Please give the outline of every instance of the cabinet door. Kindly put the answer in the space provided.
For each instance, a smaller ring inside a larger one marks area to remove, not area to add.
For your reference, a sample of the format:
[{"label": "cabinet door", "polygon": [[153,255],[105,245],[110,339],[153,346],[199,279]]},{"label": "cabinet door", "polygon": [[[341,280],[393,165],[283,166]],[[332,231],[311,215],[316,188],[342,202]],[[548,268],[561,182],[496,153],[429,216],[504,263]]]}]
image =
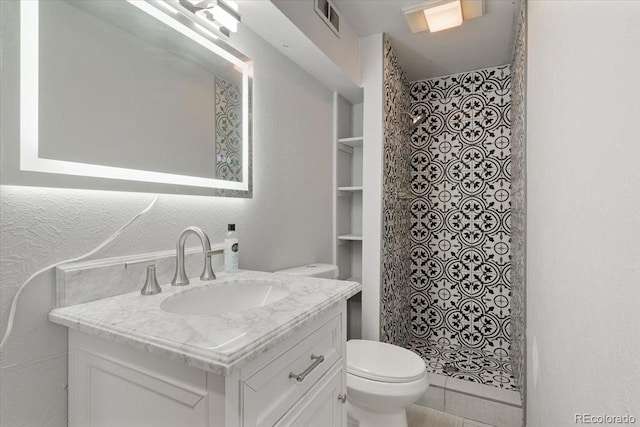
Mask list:
[{"label": "cabinet door", "polygon": [[69,337],[69,427],[173,427],[178,426],[201,427],[208,426],[210,418],[206,409],[210,405],[205,374],[201,371],[102,339],[70,330]]},{"label": "cabinet door", "polygon": [[344,378],[342,366],[339,365],[325,376],[326,380],[321,381],[298,401],[275,425],[277,427],[285,427],[289,426],[302,427],[346,427],[346,411],[345,406],[339,398],[344,391]]}]

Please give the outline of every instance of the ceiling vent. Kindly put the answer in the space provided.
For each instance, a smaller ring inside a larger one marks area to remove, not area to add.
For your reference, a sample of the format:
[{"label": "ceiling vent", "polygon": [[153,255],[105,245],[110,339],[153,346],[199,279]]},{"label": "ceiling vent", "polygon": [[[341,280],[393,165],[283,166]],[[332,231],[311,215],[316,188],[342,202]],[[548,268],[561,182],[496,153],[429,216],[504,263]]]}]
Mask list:
[{"label": "ceiling vent", "polygon": [[332,30],[337,37],[340,37],[339,33],[340,27],[340,14],[333,2],[329,0],[314,0],[314,8],[316,12],[320,17],[325,24]]}]

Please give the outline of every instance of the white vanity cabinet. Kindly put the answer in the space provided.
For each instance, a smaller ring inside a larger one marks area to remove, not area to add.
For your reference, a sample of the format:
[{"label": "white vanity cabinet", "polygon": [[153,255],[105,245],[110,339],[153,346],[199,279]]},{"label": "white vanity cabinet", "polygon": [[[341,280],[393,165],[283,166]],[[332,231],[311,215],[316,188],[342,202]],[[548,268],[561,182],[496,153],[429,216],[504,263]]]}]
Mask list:
[{"label": "white vanity cabinet", "polygon": [[344,390],[345,386],[344,369],[335,367],[318,386],[312,388],[308,395],[298,401],[295,406],[288,411],[275,425],[279,427],[292,426],[322,427],[331,426],[346,426],[345,406],[341,404],[345,398]]},{"label": "white vanity cabinet", "polygon": [[210,427],[298,426],[346,427],[346,407],[343,403],[346,390],[345,342],[346,332],[345,300],[295,327],[295,332],[260,354],[251,354],[227,369],[226,375],[195,368],[145,351],[143,343],[139,349],[72,329],[69,330],[69,427],[125,426]]}]

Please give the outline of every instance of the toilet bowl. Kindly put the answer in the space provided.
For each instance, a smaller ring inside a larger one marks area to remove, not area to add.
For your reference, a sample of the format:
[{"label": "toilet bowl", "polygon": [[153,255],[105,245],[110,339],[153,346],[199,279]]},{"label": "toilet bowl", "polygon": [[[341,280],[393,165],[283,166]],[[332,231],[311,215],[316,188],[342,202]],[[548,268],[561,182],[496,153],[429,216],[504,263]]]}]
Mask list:
[{"label": "toilet bowl", "polygon": [[407,427],[406,408],[417,401],[425,392],[428,386],[425,362],[417,355],[406,349],[391,344],[364,340],[349,340],[347,344],[347,412],[350,426],[369,427],[391,426],[396,427]]},{"label": "toilet bowl", "polygon": [[[362,340],[348,340],[346,349],[347,369],[347,411],[349,427],[407,427],[406,408],[417,401],[425,392],[428,386],[425,362],[416,354],[396,345],[374,341]],[[338,269],[336,265],[322,264],[312,264],[278,271],[275,273],[335,279],[338,277]]]}]

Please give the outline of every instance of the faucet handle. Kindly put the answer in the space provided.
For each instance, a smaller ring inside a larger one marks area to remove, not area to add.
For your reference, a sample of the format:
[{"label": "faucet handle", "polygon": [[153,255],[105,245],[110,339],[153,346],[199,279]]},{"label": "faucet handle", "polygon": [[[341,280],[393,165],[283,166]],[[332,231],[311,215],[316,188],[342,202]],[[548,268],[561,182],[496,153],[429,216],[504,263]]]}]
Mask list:
[{"label": "faucet handle", "polygon": [[156,274],[156,268],[153,264],[147,266],[147,274],[145,283],[141,291],[141,295],[154,295],[159,293],[162,291],[157,281]]}]

